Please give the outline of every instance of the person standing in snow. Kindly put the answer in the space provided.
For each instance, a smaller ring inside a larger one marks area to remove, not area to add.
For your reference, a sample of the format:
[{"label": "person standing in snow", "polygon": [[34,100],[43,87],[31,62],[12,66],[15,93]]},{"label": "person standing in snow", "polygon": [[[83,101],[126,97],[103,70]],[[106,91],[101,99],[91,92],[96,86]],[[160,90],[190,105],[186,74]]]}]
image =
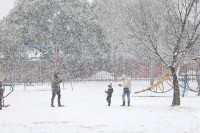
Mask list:
[{"label": "person standing in snow", "polygon": [[61,97],[61,93],[60,95],[61,91],[60,88],[60,84],[62,81],[63,80],[59,79],[58,74],[58,72],[54,72],[53,77],[53,79],[51,83],[52,94],[51,103],[51,107],[55,107],[54,104],[54,99],[57,94],[58,98],[58,107],[62,107],[65,105],[61,105],[60,101]]},{"label": "person standing in snow", "polygon": [[108,90],[104,92],[107,93],[107,98],[106,99],[108,103],[108,107],[109,105],[110,107],[112,94],[113,92],[112,84],[111,82],[108,86]]},{"label": "person standing in snow", "polygon": [[130,94],[132,89],[131,86],[131,78],[126,76],[124,73],[122,76],[122,84],[120,84],[118,85],[123,87],[123,91],[122,98],[123,104],[120,106],[125,106],[125,96],[127,95],[128,102],[128,106],[130,106]]}]

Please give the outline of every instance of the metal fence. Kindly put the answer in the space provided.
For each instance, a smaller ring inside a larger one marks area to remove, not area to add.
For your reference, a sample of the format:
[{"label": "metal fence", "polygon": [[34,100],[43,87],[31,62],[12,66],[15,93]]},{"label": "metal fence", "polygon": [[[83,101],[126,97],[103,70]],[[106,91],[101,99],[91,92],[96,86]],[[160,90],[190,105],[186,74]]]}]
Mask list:
[{"label": "metal fence", "polygon": [[166,71],[165,67],[164,66],[161,62],[153,62],[155,63],[144,61],[138,61],[127,59],[122,62],[119,60],[112,62],[95,62],[75,63],[76,64],[69,63],[69,65],[70,75],[74,81],[92,81],[90,80],[97,81],[106,81],[104,80],[115,81],[121,79],[122,74],[125,74],[129,76],[133,79],[138,80],[148,81],[153,78],[160,78]]},{"label": "metal fence", "polygon": [[[144,61],[136,61],[132,59],[119,59],[111,62],[107,61],[81,62],[83,63],[69,62],[67,63],[68,65],[70,76],[72,81],[75,82],[99,81],[117,81],[121,79],[122,74],[125,74],[129,76],[134,80],[147,81],[160,78],[163,74],[165,74],[167,70],[164,65],[160,62],[152,61],[154,62]],[[39,60],[30,60],[28,61],[20,61],[18,64],[18,69],[16,70],[15,81],[17,83],[25,83],[29,84],[34,83],[46,83],[50,81],[51,81],[51,75],[53,74],[54,70],[54,62],[43,61]],[[8,82],[10,81],[13,68],[13,67],[8,66],[5,62],[5,64],[0,64],[0,74],[1,78],[4,82]],[[63,64],[60,64],[57,69],[60,73],[62,77],[66,77],[66,82],[68,81],[67,77],[67,73]]]}]

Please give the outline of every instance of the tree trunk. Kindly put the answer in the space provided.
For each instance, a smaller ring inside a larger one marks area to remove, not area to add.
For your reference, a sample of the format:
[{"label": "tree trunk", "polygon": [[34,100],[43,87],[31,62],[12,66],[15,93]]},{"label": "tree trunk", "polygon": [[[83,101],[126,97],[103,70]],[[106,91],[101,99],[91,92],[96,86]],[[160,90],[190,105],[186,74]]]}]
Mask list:
[{"label": "tree trunk", "polygon": [[174,88],[173,97],[173,101],[171,106],[179,106],[180,104],[180,96],[179,83],[177,75],[174,67],[170,66],[170,70],[172,71],[173,81]]}]

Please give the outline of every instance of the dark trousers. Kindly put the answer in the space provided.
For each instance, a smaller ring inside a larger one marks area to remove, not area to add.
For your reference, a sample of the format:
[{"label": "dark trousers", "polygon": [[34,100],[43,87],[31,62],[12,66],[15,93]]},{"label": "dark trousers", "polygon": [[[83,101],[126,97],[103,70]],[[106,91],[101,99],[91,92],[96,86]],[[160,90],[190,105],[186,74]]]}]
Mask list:
[{"label": "dark trousers", "polygon": [[53,105],[55,96],[57,95],[58,97],[58,105],[61,105],[60,101],[61,97],[60,91],[56,92],[52,92],[51,105]]},{"label": "dark trousers", "polygon": [[110,103],[111,105],[111,97],[113,96],[109,95],[108,95],[106,99],[109,105]]}]

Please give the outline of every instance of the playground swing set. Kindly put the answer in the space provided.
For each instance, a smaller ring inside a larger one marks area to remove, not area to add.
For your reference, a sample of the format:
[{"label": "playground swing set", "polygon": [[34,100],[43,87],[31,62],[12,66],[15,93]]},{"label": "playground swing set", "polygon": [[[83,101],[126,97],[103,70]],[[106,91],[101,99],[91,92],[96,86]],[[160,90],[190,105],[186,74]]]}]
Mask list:
[{"label": "playground swing set", "polygon": [[[64,79],[66,78],[63,73],[63,64],[65,68],[67,73],[67,77],[69,81],[72,90],[73,92],[73,87],[71,79],[69,72],[69,70],[64,56],[63,49],[60,45],[23,45],[25,46],[21,46],[18,48],[16,62],[15,60],[14,67],[13,72],[12,72],[10,84],[3,84],[1,80],[0,83],[0,109],[1,111],[3,107],[7,107],[11,105],[5,105],[5,98],[11,94],[14,91],[15,83],[16,72],[20,58],[21,52],[23,48],[55,48],[55,59],[54,70],[52,71],[59,71],[61,75],[61,78]],[[5,89],[6,91],[7,87],[10,87],[9,93],[5,94]],[[63,83],[63,90],[64,88],[64,81]]]},{"label": "playground swing set", "polygon": [[[199,71],[200,73],[200,65],[197,60],[197,58],[195,58],[190,60],[189,60],[183,63],[186,63],[184,64],[183,64],[183,68],[185,72],[186,73],[180,76],[183,76],[183,82],[184,80],[183,84],[182,97],[184,97],[188,90],[193,92],[198,93],[199,96],[200,93],[199,87],[199,82],[197,88],[196,89],[192,89],[190,86],[189,81],[190,83],[190,78],[188,77],[195,76],[196,76],[196,79],[198,83],[200,78]],[[193,74],[188,73],[190,74],[188,74],[187,64],[190,63],[191,63],[191,62],[196,64],[196,66],[198,69],[197,68],[196,73],[195,75]]]},{"label": "playground swing set", "polygon": [[[143,92],[150,91],[154,93],[166,93],[172,90],[173,90],[174,86],[173,88],[173,82],[171,78],[170,78],[172,74],[171,70],[168,70],[156,83],[152,85],[145,89],[138,91],[135,92],[135,94],[137,94]],[[192,89],[191,88],[189,85],[189,76],[196,76],[197,78],[200,77],[200,75],[196,74],[197,75],[192,75],[188,74],[187,69],[187,65],[192,62],[193,63],[195,63],[198,69],[199,72],[200,70],[200,65],[197,60],[197,58],[194,58],[183,62],[182,66],[185,74],[181,75],[178,76],[183,76],[183,84],[178,85],[182,88],[182,97],[184,97],[188,90],[196,93],[200,93],[198,89],[199,85],[196,90]],[[170,89],[166,89],[164,86],[164,83],[168,84],[170,87]]]}]

